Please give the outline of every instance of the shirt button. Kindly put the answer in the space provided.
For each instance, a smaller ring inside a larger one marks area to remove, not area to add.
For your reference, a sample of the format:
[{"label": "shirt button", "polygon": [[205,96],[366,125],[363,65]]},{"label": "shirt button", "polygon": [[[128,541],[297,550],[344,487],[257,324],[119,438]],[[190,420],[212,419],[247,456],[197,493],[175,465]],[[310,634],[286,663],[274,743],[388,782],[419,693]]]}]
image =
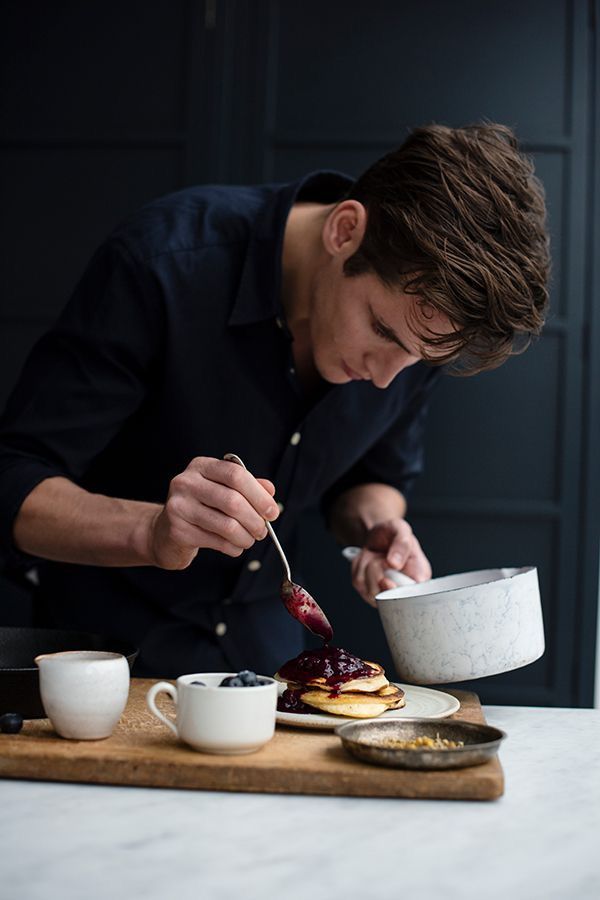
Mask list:
[{"label": "shirt button", "polygon": [[276,324],[279,329],[283,329],[284,325],[282,319],[279,317],[277,317],[275,321],[276,321]]},{"label": "shirt button", "polygon": [[290,440],[290,444],[293,446],[297,446],[301,439],[301,435],[300,432],[296,432],[291,436]]},{"label": "shirt button", "polygon": [[227,631],[227,625],[223,622],[219,622],[215,627],[215,633],[219,638],[225,635]]},{"label": "shirt button", "polygon": [[233,601],[231,597],[227,597],[223,599],[223,605],[228,606],[232,605]]},{"label": "shirt button", "polygon": [[281,514],[284,510],[284,505],[283,503],[278,501],[277,504],[278,507]]},{"label": "shirt button", "polygon": [[290,375],[294,376],[296,372],[295,368],[294,367],[290,367],[289,371]]},{"label": "shirt button", "polygon": [[254,572],[258,571],[261,567],[261,562],[258,560],[250,560],[247,565],[247,569],[252,572]]}]

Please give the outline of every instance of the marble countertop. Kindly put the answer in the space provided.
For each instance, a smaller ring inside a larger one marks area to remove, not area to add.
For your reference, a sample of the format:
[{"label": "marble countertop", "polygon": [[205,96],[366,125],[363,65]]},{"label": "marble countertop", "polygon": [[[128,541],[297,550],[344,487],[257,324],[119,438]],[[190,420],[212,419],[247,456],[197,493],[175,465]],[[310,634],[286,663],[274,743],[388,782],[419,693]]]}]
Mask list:
[{"label": "marble countertop", "polygon": [[475,898],[514,900],[596,900],[600,895],[600,710],[581,710],[486,706],[486,720],[509,733],[500,755],[506,778],[505,796],[494,802],[439,801],[238,794],[0,780],[0,900],[133,900],[343,900],[430,900],[469,900]]}]

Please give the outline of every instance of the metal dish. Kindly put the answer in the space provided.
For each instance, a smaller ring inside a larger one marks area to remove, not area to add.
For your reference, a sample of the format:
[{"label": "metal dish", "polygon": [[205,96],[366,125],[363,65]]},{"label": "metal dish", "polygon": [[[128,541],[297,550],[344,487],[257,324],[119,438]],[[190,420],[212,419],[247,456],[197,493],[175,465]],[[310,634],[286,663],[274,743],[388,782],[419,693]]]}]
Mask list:
[{"label": "metal dish", "polygon": [[0,627],[0,715],[9,712],[19,713],[24,719],[44,718],[46,714],[42,704],[39,689],[39,672],[34,660],[37,655],[68,650],[101,650],[120,653],[126,657],[131,669],[138,653],[136,648],[117,639],[88,632],[22,627]]},{"label": "metal dish", "polygon": [[[360,760],[377,765],[400,768],[434,770],[466,767],[485,763],[496,754],[501,742],[506,736],[505,732],[491,726],[458,720],[413,719],[355,722],[342,725],[334,732],[339,736],[346,751]],[[386,746],[389,741],[396,740],[405,741],[424,736],[435,739],[437,734],[442,739],[465,742],[463,747],[445,750],[424,748],[416,749],[399,749]]]}]

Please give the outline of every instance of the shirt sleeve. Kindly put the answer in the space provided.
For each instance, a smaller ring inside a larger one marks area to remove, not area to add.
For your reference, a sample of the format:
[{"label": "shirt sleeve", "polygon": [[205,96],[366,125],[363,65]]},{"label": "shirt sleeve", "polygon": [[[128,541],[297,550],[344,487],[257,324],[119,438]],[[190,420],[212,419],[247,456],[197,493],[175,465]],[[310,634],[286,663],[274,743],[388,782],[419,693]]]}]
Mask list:
[{"label": "shirt sleeve", "polygon": [[55,324],[34,346],[0,420],[0,554],[5,560],[22,561],[23,557],[14,547],[12,533],[13,520],[25,498],[44,478],[60,475],[77,482],[95,457],[110,441],[124,422],[140,405],[159,362],[163,319],[158,282],[145,265],[134,260],[121,242],[111,239],[93,257],[67,306]]},{"label": "shirt sleeve", "polygon": [[442,373],[442,368],[425,368],[425,375],[416,386],[404,407],[385,434],[364,454],[362,458],[329,489],[322,499],[321,508],[327,522],[332,505],[341,494],[352,487],[373,482],[388,484],[400,491],[405,497],[409,496],[416,480],[423,470],[424,456],[424,429],[432,392]]}]

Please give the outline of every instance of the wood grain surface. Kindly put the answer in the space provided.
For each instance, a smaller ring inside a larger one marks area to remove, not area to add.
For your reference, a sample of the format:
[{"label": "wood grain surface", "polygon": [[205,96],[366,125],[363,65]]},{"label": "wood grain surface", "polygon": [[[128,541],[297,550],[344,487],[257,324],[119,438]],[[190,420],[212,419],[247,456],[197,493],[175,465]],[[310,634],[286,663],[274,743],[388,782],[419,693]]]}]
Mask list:
[{"label": "wood grain surface", "polygon": [[[19,735],[0,735],[0,777],[75,782],[213,790],[329,795],[482,800],[495,799],[503,794],[503,772],[497,757],[482,765],[461,769],[430,772],[382,768],[358,761],[346,754],[334,733],[278,726],[273,740],[252,755],[222,756],[197,752],[185,746],[146,709],[145,694],[154,681],[133,678],[127,707],[112,737],[99,741],[73,741],[59,738],[47,719],[26,721]],[[462,708],[452,718],[481,723],[485,721],[477,694],[463,691],[448,691],[459,699]],[[165,710],[170,701],[164,697],[161,701]]]}]

